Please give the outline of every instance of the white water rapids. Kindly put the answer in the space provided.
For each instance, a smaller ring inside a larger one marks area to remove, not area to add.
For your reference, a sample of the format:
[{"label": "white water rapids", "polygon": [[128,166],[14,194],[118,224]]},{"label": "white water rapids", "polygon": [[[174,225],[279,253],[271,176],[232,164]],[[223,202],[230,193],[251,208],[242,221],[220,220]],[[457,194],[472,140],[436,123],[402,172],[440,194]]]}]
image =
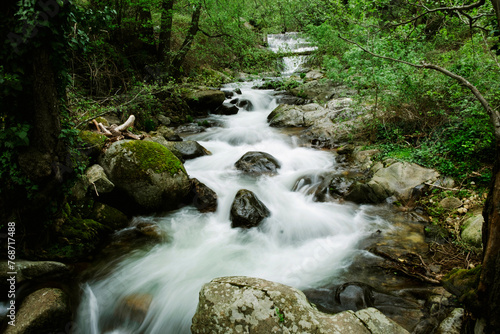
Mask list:
[{"label": "white water rapids", "polygon": [[[202,285],[217,277],[233,275],[243,275],[262,278],[290,285],[300,289],[320,286],[335,279],[350,263],[360,241],[375,230],[387,228],[388,223],[367,213],[365,207],[332,202],[318,203],[303,191],[291,191],[299,177],[338,169],[333,153],[297,146],[293,139],[268,126],[266,118],[276,105],[271,91],[251,90],[249,84],[243,84],[241,97],[252,101],[256,111],[241,110],[235,116],[212,116],[223,123],[224,127],[209,128],[206,132],[189,137],[211,151],[212,155],[186,161],[185,166],[191,178],[197,178],[217,193],[220,205],[215,213],[199,213],[194,207],[188,206],[161,217],[145,217],[159,225],[169,237],[168,242],[162,243],[147,251],[134,251],[118,264],[108,276],[86,282],[78,313],[77,332],[93,334],[104,333],[189,333],[191,323],[198,301],[198,294]],[[247,230],[231,228],[229,217],[230,207],[237,191],[243,188],[253,191],[272,213],[259,227]],[[243,175],[232,166],[247,151],[264,151],[276,157],[282,165],[277,176],[250,177]],[[143,323],[133,319],[125,320],[117,314],[117,307],[124,298],[137,294],[150,294],[153,298]]]}]

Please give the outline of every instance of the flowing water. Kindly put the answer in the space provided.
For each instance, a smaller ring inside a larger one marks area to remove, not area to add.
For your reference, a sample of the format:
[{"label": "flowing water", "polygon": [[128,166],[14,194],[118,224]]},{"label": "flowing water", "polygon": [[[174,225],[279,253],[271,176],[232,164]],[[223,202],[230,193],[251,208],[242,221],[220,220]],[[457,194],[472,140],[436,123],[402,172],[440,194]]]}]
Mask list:
[{"label": "flowing water", "polygon": [[[194,207],[188,206],[160,217],[142,218],[157,223],[169,238],[169,242],[162,243],[147,251],[135,251],[125,257],[109,274],[86,283],[78,314],[78,333],[189,333],[191,321],[197,306],[198,294],[202,285],[217,277],[233,275],[244,275],[262,278],[290,285],[300,289],[319,287],[342,273],[358,250],[359,243],[373,231],[388,228],[388,222],[367,213],[367,207],[332,202],[322,203],[314,202],[312,196],[306,194],[306,187],[292,192],[297,180],[304,176],[316,175],[322,172],[339,170],[333,153],[298,146],[293,139],[268,126],[266,118],[276,105],[272,92],[252,90],[249,83],[241,87],[242,97],[250,100],[254,106],[254,111],[240,110],[236,116],[211,116],[224,125],[190,137],[211,151],[212,155],[186,161],[185,166],[191,178],[197,178],[216,192],[220,201],[216,213],[200,213]],[[237,191],[243,188],[253,191],[272,213],[259,227],[247,230],[231,228],[229,217],[230,207]],[[282,163],[278,175],[255,177],[244,176],[232,166],[247,151],[264,151],[274,156]],[[152,301],[144,320],[122,319],[117,306],[132,295],[152,295]]]},{"label": "flowing water", "polygon": [[[297,53],[299,54],[316,50],[316,47],[311,45],[306,39],[296,32],[291,32],[284,34],[269,34],[267,38],[269,49],[274,52]],[[307,63],[308,57],[307,55],[297,55],[293,56],[282,57],[282,76],[289,76],[294,73],[304,70],[304,65]]]}]

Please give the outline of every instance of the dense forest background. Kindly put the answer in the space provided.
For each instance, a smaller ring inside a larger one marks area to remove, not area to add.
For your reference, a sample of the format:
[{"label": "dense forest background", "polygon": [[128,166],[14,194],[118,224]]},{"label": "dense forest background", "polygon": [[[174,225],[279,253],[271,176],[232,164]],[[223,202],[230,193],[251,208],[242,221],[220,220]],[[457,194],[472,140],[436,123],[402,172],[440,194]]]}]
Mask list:
[{"label": "dense forest background", "polygon": [[[301,32],[319,49],[312,55],[311,65],[325,71],[330,79],[357,91],[356,102],[375,116],[362,132],[353,133],[353,138],[381,148],[381,156],[416,162],[450,176],[458,183],[486,192],[496,173],[492,168],[498,153],[495,134],[498,130],[494,116],[500,109],[500,30],[499,25],[500,5],[498,1],[336,0],[266,0],[244,1],[216,0],[45,0],[4,0],[0,5],[0,33],[2,40],[0,51],[0,223],[4,229],[7,221],[17,221],[30,248],[29,232],[41,237],[38,242],[48,242],[53,229],[60,225],[71,199],[70,189],[93,159],[79,134],[93,118],[112,113],[118,114],[124,120],[133,113],[137,118],[136,131],[152,131],[158,125],[155,116],[160,112],[171,116],[172,125],[192,122],[196,115],[183,106],[182,96],[193,86],[216,87],[242,77],[241,73],[277,75],[280,55],[267,50],[266,37],[268,33]],[[470,86],[454,77],[421,64],[434,64],[465,80]],[[298,76],[284,79],[283,88],[298,86],[300,80]],[[474,87],[489,105],[480,102],[469,86]],[[492,319],[496,301],[490,301]],[[485,245],[497,244],[486,240]]]}]

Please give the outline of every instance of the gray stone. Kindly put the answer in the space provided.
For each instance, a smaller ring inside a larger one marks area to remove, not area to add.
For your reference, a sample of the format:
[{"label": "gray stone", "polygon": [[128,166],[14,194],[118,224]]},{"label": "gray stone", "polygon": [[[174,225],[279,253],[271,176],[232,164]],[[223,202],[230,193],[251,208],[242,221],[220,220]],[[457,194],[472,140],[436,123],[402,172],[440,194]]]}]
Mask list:
[{"label": "gray stone", "polygon": [[388,333],[395,334],[409,334],[409,332],[387,317],[375,308],[368,308],[356,312],[356,316],[361,320],[371,333],[376,334],[384,334]]},{"label": "gray stone", "polygon": [[190,185],[188,176],[182,164],[176,156],[166,148],[155,142],[123,140],[111,145],[100,160],[100,164],[116,187],[111,195],[117,196],[119,201],[124,206],[119,209],[127,210],[131,213],[142,212],[153,212],[177,208],[189,191]]},{"label": "gray stone", "polygon": [[170,118],[160,114],[160,115],[157,116],[157,118],[160,124],[167,126],[171,124],[171,120]]},{"label": "gray stone", "polygon": [[292,105],[281,104],[273,110],[268,116],[267,119],[271,127],[300,127],[304,126],[304,117],[302,109],[298,106]]},{"label": "gray stone", "polygon": [[195,178],[191,179],[191,185],[192,185],[189,196],[192,201],[193,205],[202,213],[209,212],[215,212],[218,206],[218,198],[216,193],[202,182]]},{"label": "gray stone", "polygon": [[292,89],[291,91],[294,95],[317,101],[326,101],[330,100],[333,96],[335,92],[335,84],[330,80],[326,79],[324,80],[319,80],[311,81]]},{"label": "gray stone", "polygon": [[351,333],[356,334],[383,333],[408,333],[375,309],[370,308],[356,313],[352,311],[347,311],[332,315],[320,312],[308,302],[304,294],[295,288],[261,279],[248,277],[225,277],[215,279],[203,286],[199,296],[199,303],[192,322],[191,333],[251,333],[256,334],[287,333],[318,334],[322,333],[337,334]]},{"label": "gray stone", "polygon": [[435,332],[435,334],[461,334],[462,325],[464,314],[464,309],[460,308],[456,308],[451,312],[449,316],[442,321],[438,328]]},{"label": "gray stone", "polygon": [[111,192],[114,188],[114,184],[108,179],[104,170],[101,166],[96,164],[87,169],[86,176],[91,185],[93,185],[94,189],[97,193],[107,193]]},{"label": "gray stone", "polygon": [[457,198],[453,197],[447,197],[440,201],[440,203],[439,203],[441,207],[447,210],[452,210],[458,208],[463,205],[462,201]]},{"label": "gray stone", "polygon": [[15,326],[7,326],[5,334],[47,333],[56,332],[65,332],[66,326],[71,320],[71,312],[69,307],[67,295],[61,290],[53,288],[44,288],[34,292],[25,298],[17,312],[15,322]]},{"label": "gray stone", "polygon": [[397,200],[404,201],[408,201],[411,196],[412,190],[417,186],[427,182],[435,182],[439,177],[439,173],[434,170],[425,168],[413,163],[401,162],[396,162],[387,166],[388,160],[385,167],[378,165],[371,168],[376,170],[371,180],[365,184],[356,184],[346,198],[357,203],[379,203],[392,196],[395,196]]},{"label": "gray stone", "polygon": [[69,269],[65,264],[53,261],[29,261],[20,259],[15,262],[15,270],[8,269],[8,261],[0,262],[0,282],[2,286],[8,277],[7,272],[17,271],[17,277],[16,279],[17,283],[21,283],[29,281],[32,282],[42,282],[56,279],[57,280],[61,280],[69,274]]},{"label": "gray stone", "polygon": [[308,72],[307,72],[305,77],[306,81],[316,80],[320,79],[324,77],[324,74],[321,72],[317,70],[312,70]]},{"label": "gray stone", "polygon": [[466,220],[463,225],[463,229],[461,233],[461,237],[463,241],[481,249],[482,245],[482,228],[484,221],[482,214],[478,214]]},{"label": "gray stone", "polygon": [[180,142],[167,142],[165,146],[175,154],[177,152],[179,153],[181,158],[185,160],[191,159],[212,154],[205,148],[196,141],[182,141]]}]

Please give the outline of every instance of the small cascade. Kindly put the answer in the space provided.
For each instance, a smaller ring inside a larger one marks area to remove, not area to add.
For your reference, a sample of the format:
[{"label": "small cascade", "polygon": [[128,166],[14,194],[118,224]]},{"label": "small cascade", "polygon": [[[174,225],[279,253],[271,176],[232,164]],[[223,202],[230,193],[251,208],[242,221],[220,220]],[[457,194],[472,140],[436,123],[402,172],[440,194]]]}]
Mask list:
[{"label": "small cascade", "polygon": [[271,34],[267,36],[269,49],[274,52],[295,53],[298,55],[283,57],[282,62],[283,67],[282,72],[282,76],[289,76],[295,73],[302,71],[309,57],[303,53],[311,52],[318,49],[309,42],[297,32],[290,32],[283,34]]}]

